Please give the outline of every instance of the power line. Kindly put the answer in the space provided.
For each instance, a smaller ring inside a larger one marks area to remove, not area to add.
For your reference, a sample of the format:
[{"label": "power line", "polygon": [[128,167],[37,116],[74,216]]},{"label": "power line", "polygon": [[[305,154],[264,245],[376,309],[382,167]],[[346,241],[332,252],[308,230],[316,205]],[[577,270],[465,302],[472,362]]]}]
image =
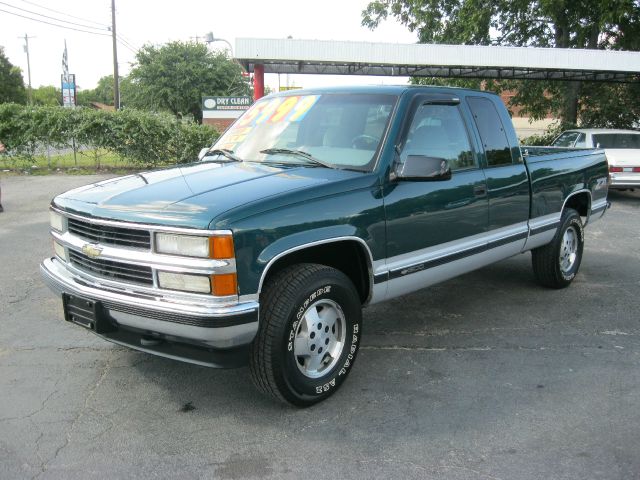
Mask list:
[{"label": "power line", "polygon": [[0,12],[8,13],[8,14],[23,18],[34,21],[54,26],[65,29],[77,31],[90,34],[104,36],[108,36],[111,34],[105,33],[93,32],[76,28],[66,26],[57,24],[31,17],[23,15],[13,12],[2,9],[0,9]]},{"label": "power line", "polygon": [[137,50],[132,47],[125,42],[118,36],[117,41],[126,48],[135,54],[139,53],[137,51]]},{"label": "power line", "polygon": [[96,24],[102,26],[106,25],[101,22],[97,22],[92,20],[80,17],[75,16],[68,13],[63,12],[47,7],[41,5],[37,3],[26,0],[20,0],[23,2],[37,7],[42,9],[67,16],[68,17],[87,22]]},{"label": "power line", "polygon": [[129,45],[137,50],[139,50],[139,48],[135,46],[135,43],[137,42],[132,41],[127,37],[126,37],[120,33],[118,33],[118,35],[120,38],[122,40],[128,43]]},{"label": "power line", "polygon": [[129,42],[125,37],[120,34],[117,34],[118,41],[134,50],[138,51],[138,48],[133,45],[132,46],[132,42]]},{"label": "power line", "polygon": [[0,4],[5,5],[17,10],[42,17],[47,18],[59,22],[66,23],[77,26],[91,29],[102,30],[106,30],[107,28],[105,24],[101,28],[92,26],[91,25],[81,24],[74,22],[54,17],[23,8],[1,1],[0,0]]}]

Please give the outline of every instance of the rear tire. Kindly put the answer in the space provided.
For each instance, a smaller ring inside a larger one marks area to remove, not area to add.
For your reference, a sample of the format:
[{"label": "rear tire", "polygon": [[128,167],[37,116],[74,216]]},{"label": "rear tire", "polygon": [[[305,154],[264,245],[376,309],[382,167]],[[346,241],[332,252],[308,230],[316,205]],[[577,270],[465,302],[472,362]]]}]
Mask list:
[{"label": "rear tire", "polygon": [[336,269],[316,264],[298,264],[284,269],[269,280],[260,298],[260,327],[251,347],[250,364],[251,377],[257,388],[268,396],[300,407],[309,406],[325,399],[335,392],[346,378],[354,362],[359,348],[362,323],[360,296],[348,277]]},{"label": "rear tire", "polygon": [[574,279],[579,269],[582,259],[584,244],[584,231],[581,218],[577,211],[567,208],[562,215],[560,225],[553,239],[549,244],[532,250],[532,266],[537,281],[544,286],[558,289],[567,287]]}]

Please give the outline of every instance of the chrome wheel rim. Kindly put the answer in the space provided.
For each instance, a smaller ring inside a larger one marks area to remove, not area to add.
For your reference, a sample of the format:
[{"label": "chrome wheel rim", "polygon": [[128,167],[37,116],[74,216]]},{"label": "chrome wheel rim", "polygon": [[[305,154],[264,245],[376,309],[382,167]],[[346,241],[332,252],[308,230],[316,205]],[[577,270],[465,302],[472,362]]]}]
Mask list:
[{"label": "chrome wheel rim", "polygon": [[573,267],[577,259],[578,243],[578,233],[574,226],[570,226],[565,232],[563,236],[560,251],[560,256],[559,260],[561,269],[563,273],[568,273]]},{"label": "chrome wheel rim", "polygon": [[346,318],[340,306],[334,301],[327,299],[322,299],[310,305],[301,317],[295,333],[293,351],[296,364],[301,373],[309,378],[317,378],[322,376],[336,365],[344,348],[346,336]]}]

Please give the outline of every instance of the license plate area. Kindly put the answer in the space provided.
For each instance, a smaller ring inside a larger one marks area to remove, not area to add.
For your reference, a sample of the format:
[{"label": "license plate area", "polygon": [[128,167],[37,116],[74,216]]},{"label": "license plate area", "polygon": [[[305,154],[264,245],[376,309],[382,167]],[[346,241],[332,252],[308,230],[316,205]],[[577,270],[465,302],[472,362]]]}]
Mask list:
[{"label": "license plate area", "polygon": [[86,298],[65,294],[63,298],[64,316],[67,321],[74,323],[86,328],[93,330],[97,333],[104,333],[116,330],[117,328],[104,311],[100,303]]}]

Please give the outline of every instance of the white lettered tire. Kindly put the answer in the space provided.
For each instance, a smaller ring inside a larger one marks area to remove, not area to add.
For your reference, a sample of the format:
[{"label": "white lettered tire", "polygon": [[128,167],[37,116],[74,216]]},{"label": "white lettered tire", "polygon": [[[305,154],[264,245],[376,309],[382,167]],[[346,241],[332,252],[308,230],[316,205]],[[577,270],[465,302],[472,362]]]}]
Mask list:
[{"label": "white lettered tire", "polygon": [[298,264],[286,268],[274,275],[265,287],[260,299],[260,327],[251,349],[250,367],[252,379],[259,390],[279,400],[298,406],[308,406],[325,399],[338,389],[352,368],[359,348],[362,329],[362,318],[360,298],[353,284],[345,274],[333,268],[315,264]]},{"label": "white lettered tire", "polygon": [[537,281],[544,286],[559,289],[569,286],[577,274],[581,264],[584,246],[584,229],[581,218],[577,211],[568,208],[563,211],[559,227],[552,241],[547,245],[532,250],[532,265]]}]

